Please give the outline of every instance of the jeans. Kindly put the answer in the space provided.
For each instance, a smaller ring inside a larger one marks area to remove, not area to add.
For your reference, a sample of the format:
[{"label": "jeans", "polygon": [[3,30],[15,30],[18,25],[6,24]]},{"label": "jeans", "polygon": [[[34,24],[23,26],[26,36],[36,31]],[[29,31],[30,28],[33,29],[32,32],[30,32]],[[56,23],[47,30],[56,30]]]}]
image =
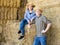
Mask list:
[{"label": "jeans", "polygon": [[20,22],[20,29],[19,30],[21,31],[22,35],[25,35],[25,25],[29,23],[26,21],[28,20],[24,19]]},{"label": "jeans", "polygon": [[48,37],[44,36],[40,36],[42,37],[35,37],[33,44],[34,45],[47,45],[46,42],[46,38]]}]

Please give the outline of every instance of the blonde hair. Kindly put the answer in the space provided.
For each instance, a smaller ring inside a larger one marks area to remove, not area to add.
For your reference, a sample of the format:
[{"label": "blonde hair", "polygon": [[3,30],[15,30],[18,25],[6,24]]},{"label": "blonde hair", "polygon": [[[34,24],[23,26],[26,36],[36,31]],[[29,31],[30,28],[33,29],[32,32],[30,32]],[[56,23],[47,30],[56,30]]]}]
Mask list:
[{"label": "blonde hair", "polygon": [[43,12],[43,8],[39,7],[35,7],[34,9],[35,11],[38,10],[41,12]]},{"label": "blonde hair", "polygon": [[30,2],[31,3],[27,3],[26,5],[26,8],[25,9],[27,10],[30,4],[31,6],[32,4],[33,9],[35,6],[34,4]]}]

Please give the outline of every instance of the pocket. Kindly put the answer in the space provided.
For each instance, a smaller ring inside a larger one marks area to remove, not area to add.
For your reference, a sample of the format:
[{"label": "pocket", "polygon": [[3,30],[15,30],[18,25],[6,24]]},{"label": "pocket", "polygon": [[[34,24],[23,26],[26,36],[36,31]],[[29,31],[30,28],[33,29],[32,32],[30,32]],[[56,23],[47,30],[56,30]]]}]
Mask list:
[{"label": "pocket", "polygon": [[47,39],[47,37],[45,36],[43,36],[41,37],[42,41],[46,41]]}]

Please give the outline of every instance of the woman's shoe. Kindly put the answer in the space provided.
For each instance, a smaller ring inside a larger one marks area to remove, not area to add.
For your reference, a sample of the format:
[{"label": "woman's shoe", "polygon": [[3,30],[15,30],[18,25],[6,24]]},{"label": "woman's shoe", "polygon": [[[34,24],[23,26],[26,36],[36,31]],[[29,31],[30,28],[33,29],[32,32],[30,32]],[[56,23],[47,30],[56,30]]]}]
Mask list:
[{"label": "woman's shoe", "polygon": [[19,34],[22,32],[19,30],[18,33]]}]

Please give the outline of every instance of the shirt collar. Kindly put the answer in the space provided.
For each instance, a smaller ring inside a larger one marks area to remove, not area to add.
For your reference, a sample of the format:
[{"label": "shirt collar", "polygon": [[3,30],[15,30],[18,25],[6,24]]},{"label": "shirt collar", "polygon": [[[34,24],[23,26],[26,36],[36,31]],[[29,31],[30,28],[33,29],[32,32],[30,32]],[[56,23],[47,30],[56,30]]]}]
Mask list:
[{"label": "shirt collar", "polygon": [[38,17],[36,18],[40,18],[42,15],[42,14]]},{"label": "shirt collar", "polygon": [[[34,11],[33,9],[31,13],[34,13]],[[27,11],[30,13],[29,8]]]}]

